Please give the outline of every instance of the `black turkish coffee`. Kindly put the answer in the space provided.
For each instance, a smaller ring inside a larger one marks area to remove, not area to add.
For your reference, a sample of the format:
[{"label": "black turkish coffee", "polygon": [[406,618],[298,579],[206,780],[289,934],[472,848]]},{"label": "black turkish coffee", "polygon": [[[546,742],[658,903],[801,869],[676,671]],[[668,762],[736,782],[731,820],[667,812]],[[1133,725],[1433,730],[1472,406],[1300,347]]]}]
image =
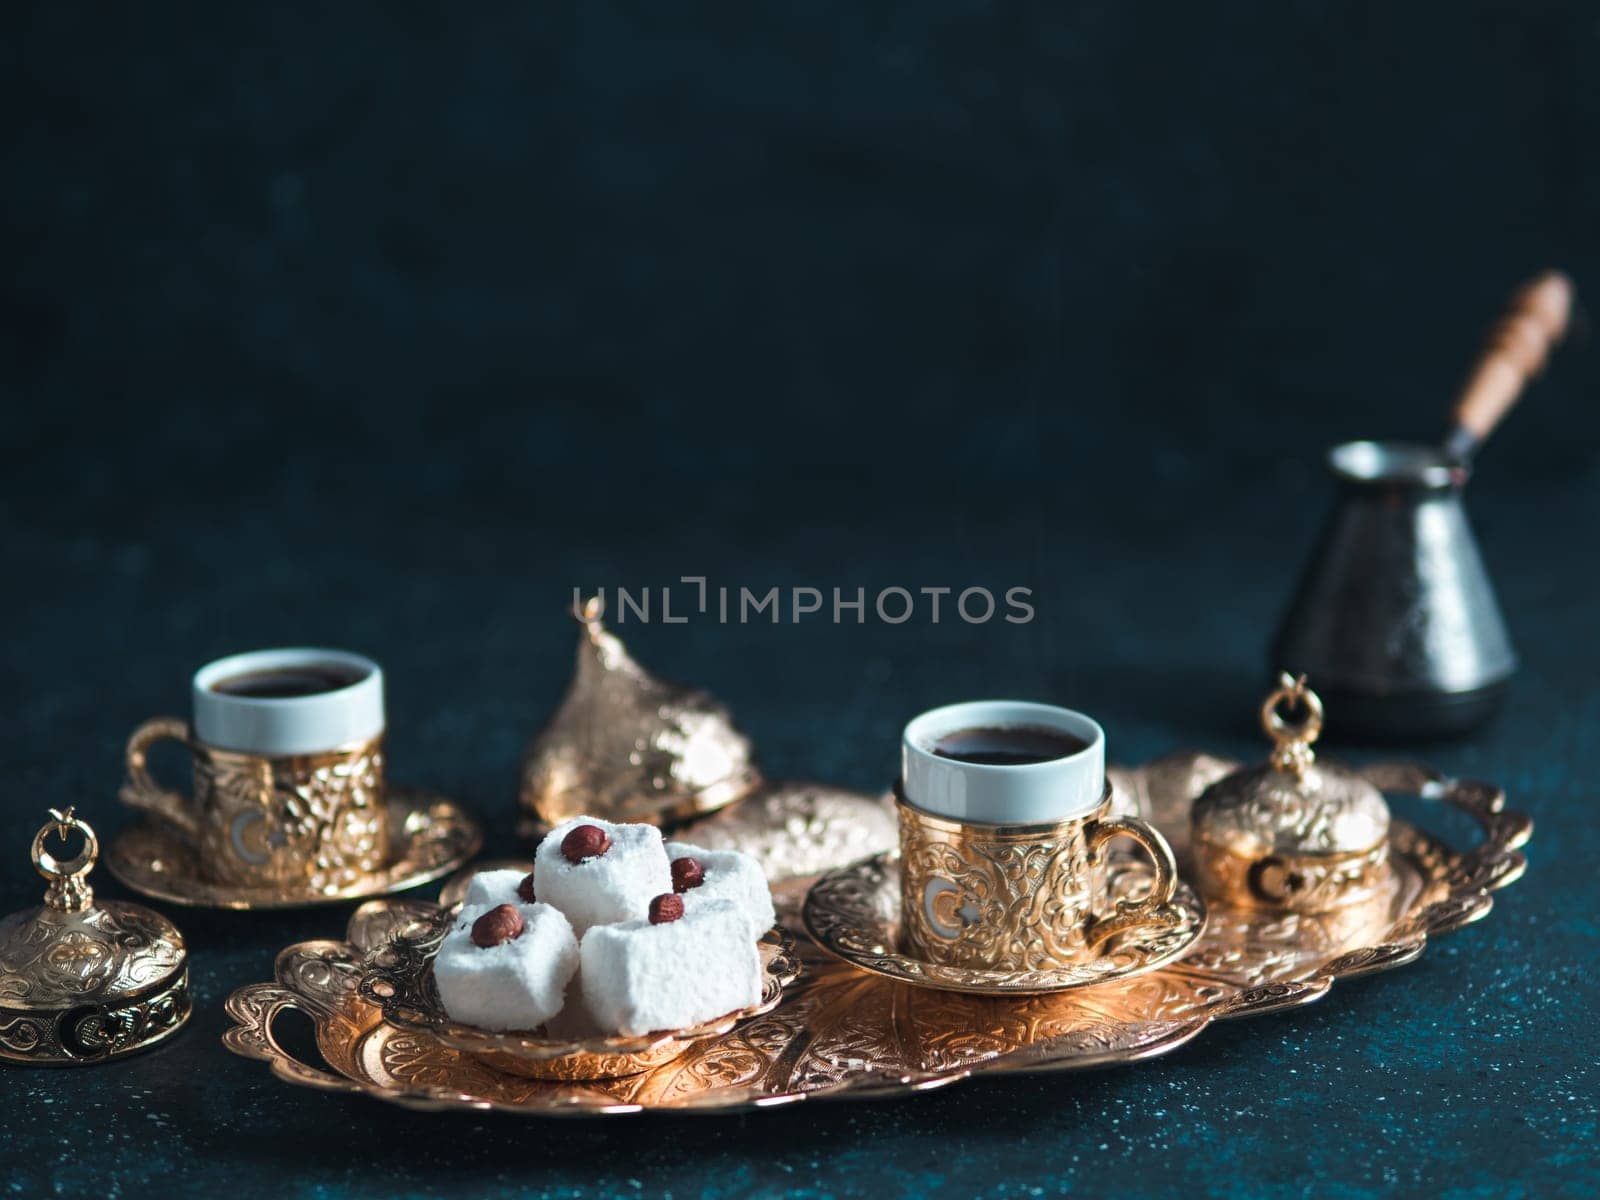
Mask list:
[{"label": "black turkish coffee", "polygon": [[1076,754],[1088,748],[1089,742],[1061,730],[1034,726],[1007,726],[1003,727],[975,727],[956,731],[938,737],[931,749],[935,756],[967,763],[983,765],[1028,765],[1056,760]]},{"label": "black turkish coffee", "polygon": [[354,667],[336,663],[307,663],[298,665],[253,670],[219,680],[210,685],[210,690],[223,695],[252,699],[288,699],[309,697],[337,691],[359,682],[366,677],[366,672]]}]

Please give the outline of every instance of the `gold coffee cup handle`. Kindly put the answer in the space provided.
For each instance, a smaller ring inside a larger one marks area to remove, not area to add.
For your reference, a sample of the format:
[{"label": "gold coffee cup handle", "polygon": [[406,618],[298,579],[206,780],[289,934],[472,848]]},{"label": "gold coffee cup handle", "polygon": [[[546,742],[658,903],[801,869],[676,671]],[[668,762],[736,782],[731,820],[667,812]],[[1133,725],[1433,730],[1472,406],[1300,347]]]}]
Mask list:
[{"label": "gold coffee cup handle", "polygon": [[1177,918],[1172,902],[1178,880],[1177,868],[1171,848],[1159,832],[1139,818],[1117,818],[1093,821],[1085,834],[1090,854],[1098,856],[1103,845],[1117,838],[1128,838],[1140,844],[1151,857],[1156,874],[1145,897],[1139,901],[1120,900],[1112,912],[1093,919],[1085,933],[1090,949],[1116,935],[1141,926],[1172,924]]},{"label": "gold coffee cup handle", "polygon": [[199,838],[200,826],[188,800],[182,793],[161,787],[150,774],[147,765],[148,748],[161,740],[173,739],[192,751],[192,743],[187,723],[180,718],[158,717],[147,721],[137,728],[129,739],[126,749],[126,779],[119,792],[119,798],[123,804],[167,821],[192,840]]}]

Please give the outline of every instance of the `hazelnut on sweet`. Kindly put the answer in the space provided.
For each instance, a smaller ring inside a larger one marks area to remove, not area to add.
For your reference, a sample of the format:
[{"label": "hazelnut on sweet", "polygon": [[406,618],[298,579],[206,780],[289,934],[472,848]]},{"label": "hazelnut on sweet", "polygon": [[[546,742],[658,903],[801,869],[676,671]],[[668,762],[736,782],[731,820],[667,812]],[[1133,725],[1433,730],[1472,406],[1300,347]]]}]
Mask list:
[{"label": "hazelnut on sweet", "polygon": [[576,827],[569,831],[563,839],[560,848],[561,853],[569,862],[576,864],[605,854],[611,846],[609,835],[600,827],[590,824],[584,824]]},{"label": "hazelnut on sweet", "polygon": [[482,948],[488,948],[519,938],[524,931],[525,924],[521,915],[512,904],[503,904],[481,915],[472,925],[471,938],[474,944]]},{"label": "hazelnut on sweet", "polygon": [[536,897],[534,883],[534,876],[531,872],[519,882],[516,890],[519,897],[526,903],[531,904],[536,903]]},{"label": "hazelnut on sweet", "polygon": [[674,892],[682,893],[702,885],[705,874],[703,866],[696,858],[686,856],[672,861],[670,869]]},{"label": "hazelnut on sweet", "polygon": [[684,902],[679,895],[666,893],[657,896],[651,900],[648,911],[649,921],[653,925],[673,922],[683,917],[685,912]]}]

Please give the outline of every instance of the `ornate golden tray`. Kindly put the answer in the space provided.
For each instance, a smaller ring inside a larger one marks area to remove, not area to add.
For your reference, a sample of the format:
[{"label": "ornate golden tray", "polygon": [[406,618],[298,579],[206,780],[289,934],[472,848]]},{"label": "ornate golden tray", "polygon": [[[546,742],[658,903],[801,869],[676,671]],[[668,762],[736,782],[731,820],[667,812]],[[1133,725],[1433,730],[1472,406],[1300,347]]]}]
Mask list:
[{"label": "ornate golden tray", "polygon": [[[394,931],[436,907],[402,899],[370,901],[354,913],[344,941],[320,940],[291,945],[278,956],[274,982],[248,985],[229,997],[226,1045],[237,1054],[267,1062],[276,1076],[294,1084],[371,1096],[418,1109],[495,1110],[534,1115],[601,1115],[656,1111],[739,1111],[818,1098],[895,1096],[950,1085],[978,1073],[1036,1073],[1123,1064],[1165,1053],[1200,1035],[1211,1022],[1306,1004],[1325,995],[1335,980],[1400,966],[1421,954],[1427,940],[1487,915],[1491,891],[1513,882],[1526,866],[1518,848],[1532,832],[1528,817],[1505,809],[1503,792],[1489,784],[1450,780],[1415,765],[1381,765],[1363,772],[1383,790],[1449,804],[1477,819],[1482,842],[1464,852],[1399,819],[1391,826],[1393,885],[1365,906],[1324,915],[1263,916],[1260,912],[1213,907],[1205,934],[1179,960],[1144,975],[1052,995],[986,998],[919,988],[866,974],[801,943],[806,972],[777,1007],[653,1070],[625,1078],[582,1083],[545,1082],[497,1072],[426,1034],[396,1027],[354,991],[361,959]],[[1182,755],[1114,774],[1121,801],[1161,827],[1179,848],[1185,843],[1189,803],[1205,783],[1233,765],[1204,755]],[[295,1058],[274,1039],[273,1020],[288,1007],[310,1016],[328,1069]]]}]

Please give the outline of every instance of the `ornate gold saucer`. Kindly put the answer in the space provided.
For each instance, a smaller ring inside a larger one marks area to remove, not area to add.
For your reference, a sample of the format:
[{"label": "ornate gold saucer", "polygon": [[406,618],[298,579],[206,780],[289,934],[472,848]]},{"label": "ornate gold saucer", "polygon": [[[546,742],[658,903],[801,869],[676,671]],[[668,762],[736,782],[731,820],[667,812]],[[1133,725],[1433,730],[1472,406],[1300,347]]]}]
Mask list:
[{"label": "ornate gold saucer", "polygon": [[193,846],[176,830],[158,821],[137,824],[114,837],[106,854],[106,866],[126,886],[149,897],[179,905],[244,910],[292,908],[378,896],[410,888],[451,873],[472,857],[481,846],[482,832],[476,820],[450,800],[412,789],[390,786],[388,805],[391,853],[389,864],[349,885],[322,889],[255,888],[210,881],[202,875]]},{"label": "ornate gold saucer", "polygon": [[432,971],[432,959],[455,917],[456,906],[420,906],[362,961],[356,988],[362,999],[378,1007],[386,1021],[398,1028],[430,1035],[442,1045],[466,1052],[492,1068],[531,1078],[561,1081],[587,1081],[635,1075],[680,1057],[692,1043],[727,1033],[739,1023],[778,1007],[785,987],[797,980],[801,970],[793,937],[779,925],[768,931],[758,944],[763,972],[763,992],[757,1003],[687,1028],[656,1032],[641,1036],[597,1035],[581,1038],[559,1038],[540,1032],[493,1032],[451,1020],[440,1002]]},{"label": "ornate gold saucer", "polygon": [[[855,967],[911,985],[981,995],[1023,995],[1056,992],[1128,978],[1156,968],[1184,954],[1203,933],[1206,909],[1192,889],[1181,882],[1173,896],[1171,924],[1143,926],[1117,938],[1102,953],[1074,962],[1033,970],[1001,970],[932,963],[902,949],[900,857],[892,851],[841,867],[823,876],[809,891],[802,912],[806,933],[823,949]],[[1108,882],[1113,903],[1146,894],[1155,873],[1142,860],[1114,859],[1108,865]]]},{"label": "ornate gold saucer", "polygon": [[[279,1078],[299,1085],[363,1095],[417,1109],[492,1110],[539,1116],[755,1110],[810,1099],[895,1097],[953,1084],[976,1074],[1039,1073],[1124,1064],[1165,1053],[1200,1035],[1212,1022],[1302,1005],[1325,996],[1335,980],[1397,967],[1417,958],[1429,940],[1487,915],[1493,890],[1515,881],[1525,867],[1518,848],[1532,831],[1527,817],[1505,809],[1503,793],[1492,785],[1445,779],[1418,766],[1369,767],[1363,774],[1381,789],[1450,805],[1473,816],[1483,831],[1481,843],[1463,851],[1405,822],[1393,820],[1389,832],[1392,872],[1383,892],[1357,906],[1316,914],[1212,905],[1203,934],[1178,958],[1144,974],[1050,994],[974,996],[898,983],[812,952],[804,973],[775,1009],[695,1044],[670,1063],[624,1078],[579,1082],[547,1082],[493,1069],[428,1032],[397,1026],[357,991],[364,958],[394,932],[438,907],[400,899],[370,902],[355,912],[344,941],[320,940],[292,945],[278,956],[274,982],[251,984],[229,997],[226,1043],[233,1052],[268,1063]],[[1214,764],[1190,757],[1116,775],[1126,799],[1173,840],[1183,836],[1191,803]],[[276,1040],[272,1022],[289,1007],[309,1014],[326,1067],[299,1060]],[[1470,974],[1477,964],[1466,954],[1449,965]]]}]

